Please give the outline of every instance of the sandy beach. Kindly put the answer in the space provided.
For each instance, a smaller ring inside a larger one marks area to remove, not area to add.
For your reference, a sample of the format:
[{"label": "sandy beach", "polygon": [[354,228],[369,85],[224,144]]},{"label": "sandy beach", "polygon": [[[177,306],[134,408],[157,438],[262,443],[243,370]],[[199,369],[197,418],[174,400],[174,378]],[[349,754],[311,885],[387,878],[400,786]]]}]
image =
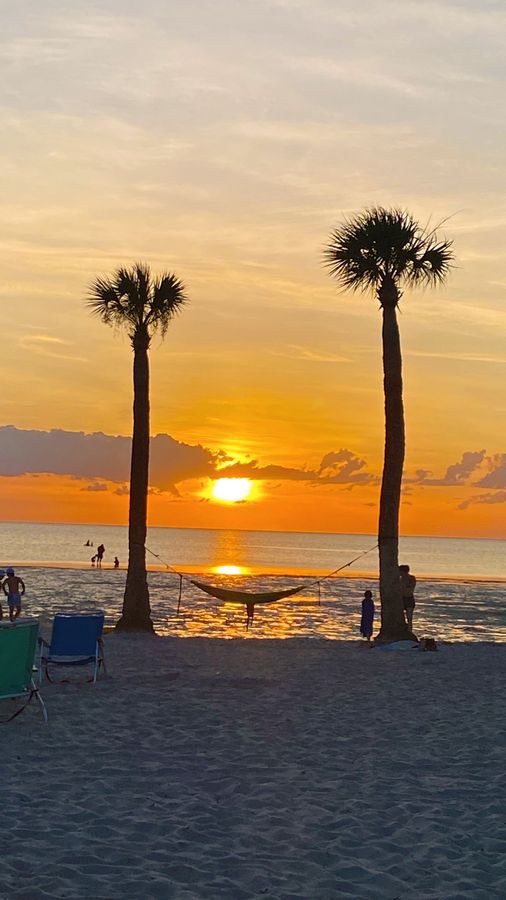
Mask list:
[{"label": "sandy beach", "polygon": [[35,704],[2,731],[2,857],[0,897],[25,899],[227,898],[365,898],[474,898],[506,897],[505,757],[506,646],[480,643],[442,645],[438,653],[387,652],[350,642],[303,639],[258,641],[111,635],[105,637],[109,674],[95,686],[83,684],[42,685],[50,722],[46,727]]}]

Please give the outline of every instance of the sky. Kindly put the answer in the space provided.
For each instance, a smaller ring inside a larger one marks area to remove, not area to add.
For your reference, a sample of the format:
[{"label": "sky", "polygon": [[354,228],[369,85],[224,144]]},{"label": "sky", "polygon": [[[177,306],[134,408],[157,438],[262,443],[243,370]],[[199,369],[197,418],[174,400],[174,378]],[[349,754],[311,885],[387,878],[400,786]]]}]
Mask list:
[{"label": "sky", "polygon": [[[506,11],[502,0],[401,0],[197,0],[72,0],[3,0],[0,45],[1,192],[0,371],[0,502],[3,520],[127,522],[132,353],[127,338],[90,317],[84,302],[90,281],[141,259],[155,271],[172,270],[186,285],[189,301],[163,341],[155,337],[150,350],[152,458],[148,517],[151,525],[375,533],[383,449],[381,315],[374,297],[340,292],[321,264],[330,231],[347,217],[370,205],[399,206],[454,241],[455,267],[445,288],[403,294],[399,314],[403,354],[407,447],[401,513],[401,533],[506,538],[506,247],[505,141]],[[252,491],[242,503],[225,503],[212,498],[213,480],[226,476],[251,478]]]}]

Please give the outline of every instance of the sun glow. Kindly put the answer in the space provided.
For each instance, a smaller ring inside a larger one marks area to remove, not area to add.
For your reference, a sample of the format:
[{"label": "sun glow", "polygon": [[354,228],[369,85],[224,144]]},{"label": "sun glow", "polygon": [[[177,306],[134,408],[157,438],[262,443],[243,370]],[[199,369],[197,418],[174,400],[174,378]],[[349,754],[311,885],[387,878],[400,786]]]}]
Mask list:
[{"label": "sun glow", "polygon": [[252,488],[252,482],[246,478],[222,478],[215,481],[212,488],[212,497],[221,501],[230,503],[244,501],[249,495]]}]

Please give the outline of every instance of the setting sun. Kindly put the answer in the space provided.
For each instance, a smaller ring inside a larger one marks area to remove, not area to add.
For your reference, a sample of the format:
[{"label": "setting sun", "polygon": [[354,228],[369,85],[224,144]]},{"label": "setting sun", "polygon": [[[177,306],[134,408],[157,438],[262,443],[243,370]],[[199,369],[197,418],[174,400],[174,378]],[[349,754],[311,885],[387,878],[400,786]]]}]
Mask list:
[{"label": "setting sun", "polygon": [[212,488],[212,494],[213,498],[226,502],[239,502],[245,500],[250,494],[252,487],[252,482],[246,478],[222,478],[215,481]]}]

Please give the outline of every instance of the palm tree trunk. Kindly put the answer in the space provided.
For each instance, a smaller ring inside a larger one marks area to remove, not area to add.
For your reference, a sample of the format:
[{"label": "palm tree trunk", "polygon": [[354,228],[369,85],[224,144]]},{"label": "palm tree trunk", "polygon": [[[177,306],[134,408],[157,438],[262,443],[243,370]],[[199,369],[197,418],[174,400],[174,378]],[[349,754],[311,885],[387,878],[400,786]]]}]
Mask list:
[{"label": "palm tree trunk", "polygon": [[381,628],[376,640],[382,642],[403,640],[412,637],[405,621],[398,564],[399,512],[405,448],[405,434],[403,405],[402,364],[399,332],[396,313],[398,293],[394,284],[382,285],[379,298],[383,308],[383,326],[382,330],[385,413],[385,438],[384,461],[380,500],[378,537],[381,609]]},{"label": "palm tree trunk", "polygon": [[145,547],[147,524],[147,506],[149,462],[150,419],[149,396],[149,362],[148,357],[149,337],[146,330],[138,328],[132,342],[134,352],[133,375],[134,398],[133,411],[133,428],[130,483],[129,529],[129,553],[128,568],[122,615],[116,626],[117,631],[136,631],[153,632],[146,570]]}]

